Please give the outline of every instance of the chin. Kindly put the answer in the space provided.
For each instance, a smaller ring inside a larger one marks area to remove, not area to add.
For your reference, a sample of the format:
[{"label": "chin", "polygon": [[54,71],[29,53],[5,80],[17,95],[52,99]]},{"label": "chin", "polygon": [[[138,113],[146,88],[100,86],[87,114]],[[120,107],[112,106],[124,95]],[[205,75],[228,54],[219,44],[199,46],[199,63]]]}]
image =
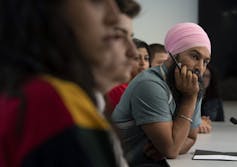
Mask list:
[{"label": "chin", "polygon": [[128,82],[131,78],[131,74],[129,73],[125,74],[127,73],[125,73],[121,74],[121,75],[116,77],[116,81],[120,83],[120,84]]}]

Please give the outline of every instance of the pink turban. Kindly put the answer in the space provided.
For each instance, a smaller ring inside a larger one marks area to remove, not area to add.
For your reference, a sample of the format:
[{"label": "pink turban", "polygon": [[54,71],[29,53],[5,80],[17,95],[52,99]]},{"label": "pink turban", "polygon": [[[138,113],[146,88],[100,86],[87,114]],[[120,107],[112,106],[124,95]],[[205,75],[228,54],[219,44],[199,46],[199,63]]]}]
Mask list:
[{"label": "pink turban", "polygon": [[200,26],[194,23],[181,23],[177,24],[170,29],[166,35],[165,40],[165,49],[173,55],[175,55],[191,48],[196,47],[206,47],[208,50],[210,54],[211,52],[211,46],[210,41],[207,34],[206,33]]}]

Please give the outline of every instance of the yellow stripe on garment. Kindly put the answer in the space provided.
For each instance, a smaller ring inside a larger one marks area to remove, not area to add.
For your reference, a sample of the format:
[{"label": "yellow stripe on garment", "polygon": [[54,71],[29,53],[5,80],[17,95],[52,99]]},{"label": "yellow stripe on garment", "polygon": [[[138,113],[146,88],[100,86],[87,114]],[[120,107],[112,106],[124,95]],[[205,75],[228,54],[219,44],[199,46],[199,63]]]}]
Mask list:
[{"label": "yellow stripe on garment", "polygon": [[75,122],[75,123],[81,127],[87,128],[98,129],[108,129],[110,128],[109,124],[105,118],[103,118],[97,110],[95,106],[90,99],[79,86],[71,82],[52,77],[47,75],[48,76],[43,76],[43,79],[47,81],[58,91],[59,95],[62,99],[66,107],[67,107]]}]

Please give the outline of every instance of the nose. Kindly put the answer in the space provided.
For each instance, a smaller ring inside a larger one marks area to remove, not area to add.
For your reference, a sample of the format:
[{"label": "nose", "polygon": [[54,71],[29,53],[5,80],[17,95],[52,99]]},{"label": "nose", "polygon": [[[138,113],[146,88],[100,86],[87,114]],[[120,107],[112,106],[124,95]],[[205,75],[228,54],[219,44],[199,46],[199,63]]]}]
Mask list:
[{"label": "nose", "polygon": [[127,44],[127,48],[128,46],[127,50],[126,55],[129,59],[130,58],[134,59],[136,56],[137,58],[138,52],[137,48],[133,41],[128,39]]},{"label": "nose", "polygon": [[206,68],[204,65],[204,61],[203,60],[199,60],[201,61],[198,61],[195,67],[194,72],[195,73],[199,75],[199,76],[203,76],[204,72],[205,72]]},{"label": "nose", "polygon": [[139,64],[143,66],[145,64],[145,60],[143,56],[140,55],[139,58]]},{"label": "nose", "polygon": [[117,5],[116,4],[114,0],[107,0],[107,8],[106,12],[105,23],[109,25],[113,25],[117,24],[119,20],[119,16],[120,12]]}]

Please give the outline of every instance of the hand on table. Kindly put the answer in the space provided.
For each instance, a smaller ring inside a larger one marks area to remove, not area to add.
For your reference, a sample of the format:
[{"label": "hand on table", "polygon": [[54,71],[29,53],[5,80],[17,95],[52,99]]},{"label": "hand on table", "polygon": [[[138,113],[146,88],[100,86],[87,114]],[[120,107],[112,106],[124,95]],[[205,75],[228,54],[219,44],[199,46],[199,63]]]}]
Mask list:
[{"label": "hand on table", "polygon": [[210,133],[212,129],[211,122],[210,118],[206,116],[202,116],[202,122],[199,127],[199,133]]}]

